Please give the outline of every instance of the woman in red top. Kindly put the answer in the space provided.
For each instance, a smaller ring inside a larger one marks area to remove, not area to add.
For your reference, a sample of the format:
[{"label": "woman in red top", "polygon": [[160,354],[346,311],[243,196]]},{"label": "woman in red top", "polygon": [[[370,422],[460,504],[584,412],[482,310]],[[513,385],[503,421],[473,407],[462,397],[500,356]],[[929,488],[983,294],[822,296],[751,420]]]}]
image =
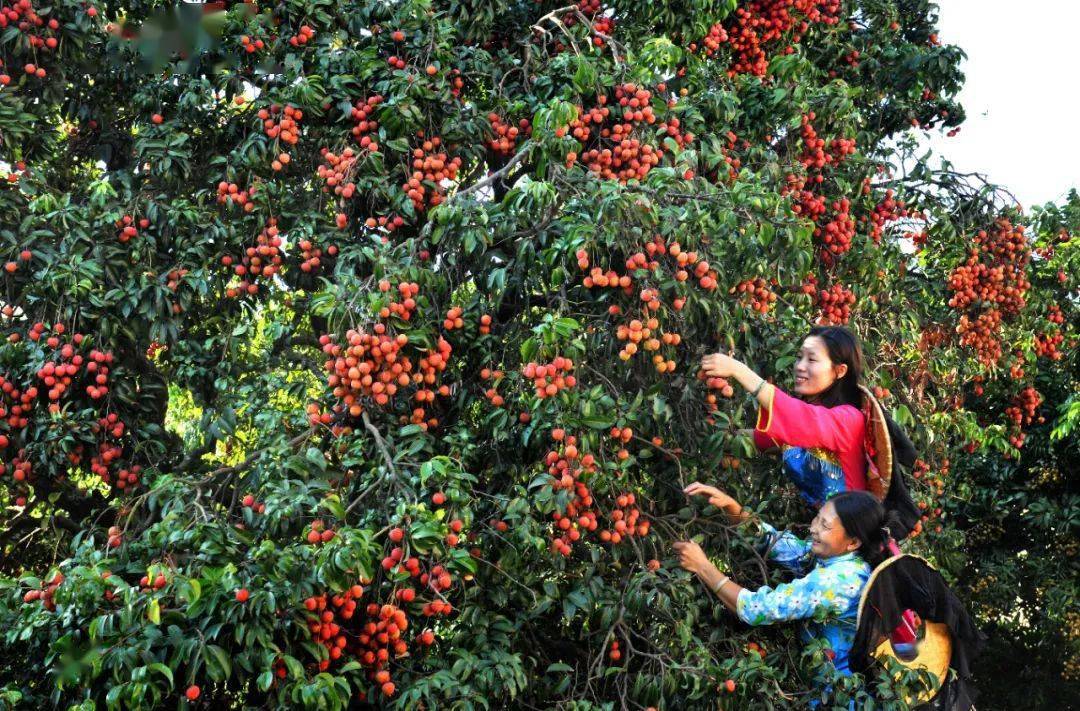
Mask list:
[{"label": "woman in red top", "polygon": [[767,382],[746,365],[733,357],[719,353],[706,356],[701,363],[707,376],[734,379],[754,395],[760,406],[753,438],[760,451],[780,448],[785,471],[809,503],[817,509],[832,496],[843,491],[865,491],[867,486],[866,418],[862,410],[862,396],[859,386],[863,368],[863,353],[855,336],[846,327],[813,327],[803,342],[794,369],[794,397]]}]

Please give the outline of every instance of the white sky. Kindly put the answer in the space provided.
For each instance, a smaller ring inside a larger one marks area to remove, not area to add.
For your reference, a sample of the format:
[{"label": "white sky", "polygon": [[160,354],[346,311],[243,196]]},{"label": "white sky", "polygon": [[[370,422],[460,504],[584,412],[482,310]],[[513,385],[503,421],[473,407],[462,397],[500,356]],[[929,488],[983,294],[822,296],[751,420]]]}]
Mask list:
[{"label": "white sky", "polygon": [[939,36],[943,43],[956,44],[969,56],[962,66],[967,81],[959,97],[968,114],[958,134],[951,139],[932,131],[927,145],[950,160],[958,171],[977,171],[1010,190],[1025,208],[1051,201],[1060,201],[1071,187],[1080,188],[1080,40],[1080,0],[1027,0],[1021,4],[1012,0],[937,0],[940,9]]}]

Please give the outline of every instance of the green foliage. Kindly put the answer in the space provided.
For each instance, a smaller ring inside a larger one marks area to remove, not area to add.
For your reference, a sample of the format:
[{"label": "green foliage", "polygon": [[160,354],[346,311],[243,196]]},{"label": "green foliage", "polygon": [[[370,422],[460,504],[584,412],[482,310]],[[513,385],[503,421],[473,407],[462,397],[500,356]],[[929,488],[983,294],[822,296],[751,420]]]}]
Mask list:
[{"label": "green foliage", "polygon": [[[806,708],[902,708],[919,675],[840,677],[820,644],[802,645],[794,626],[747,629],[719,606],[673,557],[670,542],[693,538],[750,588],[784,579],[761,562],[749,536],[681,493],[695,479],[715,483],[778,524],[804,525],[810,514],[747,435],[752,404],[696,377],[702,354],[728,349],[783,387],[806,328],[824,319],[849,321],[870,357],[867,379],[921,448],[914,491],[927,513],[911,548],[941,567],[994,639],[976,670],[989,709],[1046,706],[1076,698],[1080,648],[1075,611],[1080,501],[1067,475],[1076,468],[1078,197],[1022,215],[999,190],[918,155],[911,130],[958,127],[961,49],[937,44],[932,3],[887,0],[799,3],[794,24],[752,46],[732,42],[771,2],[489,2],[485,0],[178,4],[60,1],[47,6],[1,4],[25,16],[0,28],[0,258],[3,271],[0,441],[0,704],[78,708],[214,707],[573,708]],[[1009,261],[1031,286],[987,336],[1001,356],[987,360],[956,329],[998,307],[991,297],[957,308],[951,283],[986,229],[995,234],[1003,218],[1026,228],[1025,247]],[[851,292],[850,314],[831,309],[823,294]]]}]

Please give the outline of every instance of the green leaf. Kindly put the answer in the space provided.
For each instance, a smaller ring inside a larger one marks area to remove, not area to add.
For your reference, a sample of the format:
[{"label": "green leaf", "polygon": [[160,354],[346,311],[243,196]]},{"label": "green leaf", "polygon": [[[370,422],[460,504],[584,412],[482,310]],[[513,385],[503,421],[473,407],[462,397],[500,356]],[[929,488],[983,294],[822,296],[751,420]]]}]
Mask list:
[{"label": "green leaf", "polygon": [[185,581],[186,597],[189,607],[197,602],[201,596],[201,584],[198,579],[190,578]]},{"label": "green leaf", "polygon": [[573,78],[574,86],[578,93],[583,94],[587,94],[595,91],[595,85],[597,77],[593,62],[591,58],[579,54],[576,58],[576,69]]},{"label": "green leaf", "polygon": [[269,689],[273,682],[274,678],[273,672],[268,670],[259,675],[256,682],[259,690],[264,692]]},{"label": "green leaf", "polygon": [[519,349],[522,361],[525,362],[534,360],[538,351],[538,344],[534,338],[528,338],[521,343]]},{"label": "green leaf", "polygon": [[204,648],[204,660],[206,664],[208,673],[213,680],[220,681],[224,681],[231,675],[232,665],[230,657],[226,650],[219,646],[210,644]]},{"label": "green leaf", "polygon": [[174,685],[173,672],[169,667],[161,663],[153,663],[149,665],[149,669],[156,671],[164,676],[169,680],[170,688]]},{"label": "green leaf", "polygon": [[607,430],[614,424],[614,420],[609,417],[596,415],[592,416],[579,418],[581,424],[590,428],[602,430]]},{"label": "green leaf", "polygon": [[281,656],[288,670],[290,676],[296,679],[303,679],[305,676],[303,665],[291,655],[285,654]]}]

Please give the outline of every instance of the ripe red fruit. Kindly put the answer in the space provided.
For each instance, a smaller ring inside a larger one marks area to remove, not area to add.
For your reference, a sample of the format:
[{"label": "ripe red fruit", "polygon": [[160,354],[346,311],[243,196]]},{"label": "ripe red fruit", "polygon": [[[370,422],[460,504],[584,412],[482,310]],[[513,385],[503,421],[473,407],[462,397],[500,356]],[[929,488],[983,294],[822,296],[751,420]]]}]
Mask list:
[{"label": "ripe red fruit", "polygon": [[733,679],[726,680],[724,685],[727,692],[732,693],[735,691],[736,685]]},{"label": "ripe red fruit", "polygon": [[[87,16],[93,18],[97,16],[98,12],[96,7],[91,6],[86,9]],[[197,688],[198,687],[192,687]]]},{"label": "ripe red fruit", "polygon": [[242,502],[242,506],[250,508],[254,503],[254,499],[253,495],[249,494],[243,497]]},{"label": "ripe red fruit", "polygon": [[436,492],[432,497],[432,501],[436,506],[440,506],[444,504],[446,500],[445,494],[441,492]]},{"label": "ripe red fruit", "polygon": [[151,119],[154,124],[159,125],[164,122],[163,115],[156,113],[152,115]]},{"label": "ripe red fruit", "polygon": [[201,691],[198,686],[193,684],[194,685],[189,686],[185,692],[185,695],[188,700],[193,701],[197,700],[199,698]]},{"label": "ripe red fruit", "polygon": [[241,588],[235,591],[235,597],[236,601],[242,603],[246,602],[249,598],[249,591],[245,588]]},{"label": "ripe red fruit", "polygon": [[383,683],[381,689],[385,696],[392,696],[394,693],[396,688],[393,682],[388,681]]},{"label": "ripe red fruit", "polygon": [[389,533],[389,538],[392,542],[397,543],[404,539],[404,531],[400,528],[392,528]]}]

